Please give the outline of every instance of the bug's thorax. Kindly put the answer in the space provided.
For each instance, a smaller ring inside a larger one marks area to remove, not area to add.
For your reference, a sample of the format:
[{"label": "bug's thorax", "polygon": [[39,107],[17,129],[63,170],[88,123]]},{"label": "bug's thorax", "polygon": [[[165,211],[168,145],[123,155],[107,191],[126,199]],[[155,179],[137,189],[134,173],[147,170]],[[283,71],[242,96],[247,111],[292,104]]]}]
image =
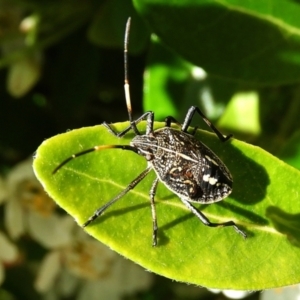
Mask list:
[{"label": "bug's thorax", "polygon": [[151,133],[147,135],[146,134],[142,135],[138,135],[134,137],[130,143],[130,145],[136,148],[137,149],[137,153],[142,156],[148,161],[149,161],[153,160],[156,154],[158,143],[157,139],[156,138],[153,134],[154,133]]},{"label": "bug's thorax", "polygon": [[146,158],[147,161],[159,160],[161,157],[166,155],[166,153],[171,153],[174,155],[179,155],[184,145],[182,142],[178,141],[175,137],[176,135],[180,134],[180,131],[170,128],[165,127],[154,131],[149,134],[139,135],[135,136],[129,144],[134,147],[138,150],[138,154]]}]

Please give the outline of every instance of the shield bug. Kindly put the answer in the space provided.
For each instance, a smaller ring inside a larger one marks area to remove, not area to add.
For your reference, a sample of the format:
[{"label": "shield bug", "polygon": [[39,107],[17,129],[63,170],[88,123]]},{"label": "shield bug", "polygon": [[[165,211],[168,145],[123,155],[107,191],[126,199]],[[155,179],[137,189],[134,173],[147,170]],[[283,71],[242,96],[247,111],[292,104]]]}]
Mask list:
[{"label": "shield bug", "polygon": [[[128,48],[130,24],[130,17],[126,25],[124,44],[124,50],[125,82],[124,86],[126,103],[130,124],[127,128],[120,132],[116,132],[110,125],[105,122],[103,124],[110,133],[120,138],[131,130],[134,132],[135,136],[130,143],[130,145],[99,145],[72,155],[59,164],[53,171],[54,174],[67,163],[76,158],[91,152],[109,149],[120,149],[132,151],[144,157],[147,162],[147,168],[132,181],[128,185],[125,189],[108,202],[96,210],[81,227],[86,227],[98,217],[102,215],[104,211],[130,191],[148,175],[153,169],[157,176],[152,185],[149,192],[152,215],[153,226],[152,231],[152,245],[157,246],[157,233],[158,229],[155,205],[155,197],[157,186],[159,182],[163,183],[168,189],[178,196],[184,205],[205,225],[211,227],[221,227],[232,226],[238,234],[246,238],[246,234],[232,221],[220,223],[213,223],[200,211],[191,203],[210,204],[223,200],[231,193],[233,180],[231,175],[228,169],[222,161],[205,145],[194,137],[197,128],[194,129],[191,135],[188,130],[195,113],[199,114],[204,121],[218,137],[222,143],[230,139],[231,135],[225,136],[208,120],[198,107],[192,106],[188,111],[182,125],[174,118],[170,116],[165,118],[165,127],[155,130],[153,129],[154,123],[154,112],[150,111],[143,114],[137,119],[133,121],[128,78]],[[146,120],[146,133],[141,133],[137,126],[142,120]],[[181,130],[170,127],[174,123],[181,126]]]}]

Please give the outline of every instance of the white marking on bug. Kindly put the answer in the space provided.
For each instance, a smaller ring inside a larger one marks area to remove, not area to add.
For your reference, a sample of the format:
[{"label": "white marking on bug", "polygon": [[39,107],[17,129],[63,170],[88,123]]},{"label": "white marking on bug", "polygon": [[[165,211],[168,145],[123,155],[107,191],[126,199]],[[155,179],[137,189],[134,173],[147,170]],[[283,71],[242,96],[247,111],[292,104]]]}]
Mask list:
[{"label": "white marking on bug", "polygon": [[210,179],[209,177],[209,182],[211,185],[215,185],[218,180],[215,178],[211,177]]},{"label": "white marking on bug", "polygon": [[215,185],[218,181],[219,180],[213,177],[209,177],[211,176],[209,174],[205,174],[204,176],[203,174],[203,181],[207,182],[212,185]]},{"label": "white marking on bug", "polygon": [[204,176],[203,174],[203,181],[208,182],[209,181],[210,175],[209,174],[205,174]]},{"label": "white marking on bug", "polygon": [[199,162],[195,159],[191,158],[191,157],[186,155],[182,153],[176,152],[167,148],[151,144],[152,143],[145,142],[141,142],[140,145],[147,146],[151,146],[152,148],[156,147],[157,149],[161,149],[167,152],[174,153],[179,156],[189,161],[191,161],[197,163]]},{"label": "white marking on bug", "polygon": [[210,157],[206,155],[205,154],[206,159],[210,161],[217,166],[218,166],[218,163],[215,161]]}]

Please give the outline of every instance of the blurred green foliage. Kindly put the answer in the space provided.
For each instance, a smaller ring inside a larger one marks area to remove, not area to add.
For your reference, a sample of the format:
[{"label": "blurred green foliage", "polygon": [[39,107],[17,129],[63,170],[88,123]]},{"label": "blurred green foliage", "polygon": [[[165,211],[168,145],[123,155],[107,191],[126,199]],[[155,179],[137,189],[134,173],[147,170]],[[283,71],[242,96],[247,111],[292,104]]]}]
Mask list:
[{"label": "blurred green foliage", "polygon": [[[300,93],[299,83],[300,75],[300,1],[286,0],[284,4],[281,0],[250,1],[226,0],[222,1],[204,0],[132,0],[66,0],[0,0],[0,169],[3,174],[18,162],[33,154],[44,139],[67,130],[107,122],[127,121],[123,89],[123,43],[125,22],[129,15],[133,18],[130,34],[130,61],[129,68],[132,103],[135,117],[139,117],[143,110],[157,111],[156,120],[163,120],[165,116],[171,115],[182,121],[189,106],[196,105],[205,111],[212,121],[220,125],[222,130],[234,133],[235,137],[259,146],[299,169],[300,163],[300,137],[299,133]],[[9,280],[15,277],[8,275]]]},{"label": "blurred green foliage", "polygon": [[[222,127],[230,129],[236,136],[261,146],[276,155],[298,128],[300,63],[299,54],[300,47],[298,14],[300,6],[294,1],[286,1],[284,9],[279,1],[264,1],[260,6],[250,1],[241,3],[231,0],[218,4],[213,1],[134,1],[134,7],[130,0],[50,1],[0,0],[0,44],[2,52],[0,60],[1,95],[0,108],[0,160],[6,166],[12,165],[32,153],[43,139],[65,130],[100,123],[104,120],[109,122],[124,121],[127,117],[124,105],[123,84],[123,41],[125,21],[129,16],[133,17],[130,36],[130,72],[131,93],[135,116],[139,116],[143,109],[157,111],[157,120],[162,120],[168,114],[182,120],[189,105],[198,105],[214,120],[219,118],[236,94],[256,93],[257,105],[253,113],[247,106],[248,100],[241,99],[244,110],[249,110],[249,117],[245,119],[246,125],[237,122],[233,129],[238,114],[231,106],[230,124],[221,122]],[[205,69],[200,78],[195,65]],[[150,33],[156,34],[150,41]],[[250,99],[249,107],[253,107]]]}]

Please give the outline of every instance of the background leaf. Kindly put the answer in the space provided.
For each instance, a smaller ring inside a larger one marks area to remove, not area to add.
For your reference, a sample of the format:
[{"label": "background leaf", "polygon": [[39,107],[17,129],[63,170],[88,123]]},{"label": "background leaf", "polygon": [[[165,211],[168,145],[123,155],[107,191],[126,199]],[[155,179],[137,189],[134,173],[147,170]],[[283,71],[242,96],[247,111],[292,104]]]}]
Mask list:
[{"label": "background leaf", "polygon": [[[0,48],[0,169],[5,181],[19,164],[26,163],[28,158],[46,138],[71,129],[129,119],[124,104],[124,55],[123,50],[125,23],[128,16],[132,17],[129,48],[129,70],[132,105],[135,119],[146,110],[154,110],[156,120],[163,120],[165,116],[172,115],[182,121],[189,106],[197,104],[222,131],[229,130],[236,138],[261,147],[296,167],[300,166],[299,135],[300,90],[299,85],[299,18],[300,2],[292,0],[237,1],[189,0],[94,0],[90,1],[72,0],[59,1],[43,0],[0,0]],[[154,174],[118,203],[90,228],[94,235],[121,253],[154,271],[169,277],[214,287],[257,288],[277,286],[299,282],[298,256],[299,234],[298,173],[256,148],[251,148],[234,140],[225,146],[201,133],[198,138],[205,140],[224,159],[234,175],[234,191],[231,197],[217,204],[200,207],[213,221],[234,219],[250,236],[245,242],[230,228],[218,229],[207,228],[186,210],[177,197],[160,185],[158,191],[159,248],[151,248],[151,218],[148,193]],[[57,195],[61,205],[70,211],[82,224],[95,208],[115,195],[145,168],[146,162],[135,154],[117,150],[91,154],[71,163],[54,176],[47,172],[67,155],[97,143],[120,142],[107,135],[100,127],[93,135],[87,127],[75,141],[73,132],[57,141],[41,155],[40,149],[37,165],[46,167],[38,172],[47,188]],[[5,279],[0,289],[8,291],[17,299],[38,299],[34,284],[43,258],[50,253],[31,232],[26,231],[27,222],[23,222],[25,235],[13,242],[26,255],[14,265],[4,265]],[[185,300],[193,297],[215,299],[222,297],[191,285],[182,284],[159,276],[151,276],[154,280],[152,286],[130,297]],[[17,88],[26,85],[22,76],[10,86],[9,69],[23,61],[31,59],[34,54],[39,71],[34,85],[25,90],[20,98],[16,100]],[[82,293],[81,287],[86,283],[84,270],[75,276],[80,282],[73,291],[73,298]],[[27,214],[20,187],[16,186],[22,211]],[[0,221],[0,231],[9,236],[10,230]],[[91,162],[95,169],[90,177],[78,175],[77,166],[82,174],[90,174]],[[8,218],[4,203],[0,208],[2,219]],[[263,293],[250,294],[253,299],[262,299]],[[61,270],[63,274],[68,265],[63,258]],[[68,218],[60,209],[52,213]],[[139,284],[124,268],[128,278]],[[124,245],[124,238],[130,239],[130,245]],[[123,142],[130,143],[130,135]],[[100,295],[93,289],[96,299]]]},{"label": "background leaf", "polygon": [[279,157],[285,161],[287,163],[298,169],[300,169],[300,131],[296,131],[293,135],[287,142],[279,155]]},{"label": "background leaf", "polygon": [[139,16],[133,6],[131,0],[111,0],[106,2],[101,7],[89,27],[88,34],[90,41],[102,47],[119,48],[123,48],[124,30],[124,26],[129,16],[133,19],[130,34],[130,52],[134,53],[136,54],[145,50],[149,37],[149,33],[143,21]]},{"label": "background leaf", "polygon": [[[278,232],[266,214],[268,209],[272,212],[276,206],[290,215],[300,213],[300,205],[298,189],[300,180],[299,172],[261,149],[235,140],[223,144],[213,135],[199,131],[196,136],[213,149],[231,170],[234,180],[234,192],[230,197],[219,203],[207,206],[201,206],[201,210],[213,221],[221,222],[232,219],[248,233],[248,239],[244,240],[231,228],[208,228],[192,215],[170,191],[160,185],[156,197],[159,230],[158,248],[151,247],[151,237],[152,229],[151,214],[148,194],[154,174],[150,175],[132,191],[112,207],[86,229],[90,234],[118,252],[153,272],[177,280],[214,288],[256,290],[287,285],[299,282],[300,278],[299,248],[286,237],[286,232]],[[67,210],[80,225],[98,208],[126,187],[128,183],[140,173],[146,166],[144,159],[131,152],[120,150],[107,150],[83,156],[69,163],[52,176],[52,171],[62,160],[75,153],[99,144],[128,144],[133,134],[128,134],[125,138],[119,139],[113,136],[102,126],[94,126],[80,129],[56,136],[44,142],[37,151],[34,163],[35,173],[51,197],[55,199],[60,206]],[[118,131],[126,127],[128,123],[113,124]],[[298,230],[288,234],[299,235]],[[161,127],[163,123],[156,123]],[[288,218],[284,223],[288,225]]]},{"label": "background leaf", "polygon": [[[166,116],[166,111],[170,115],[176,118],[181,118],[191,104],[187,96],[188,86],[191,80],[191,73],[192,65],[162,45],[157,39],[153,39],[149,51],[147,59],[147,70],[144,79],[144,95],[143,99],[145,111],[155,111],[156,120],[164,120]],[[195,96],[191,98],[195,100]],[[192,104],[196,104],[194,100]]]},{"label": "background leaf", "polygon": [[172,0],[134,0],[135,7],[146,19],[154,32],[159,36],[164,43],[191,62],[202,67],[211,75],[224,78],[228,81],[246,81],[253,84],[273,84],[297,82],[300,77],[300,57],[299,53],[300,47],[300,20],[297,16],[300,12],[300,8],[297,1],[285,1],[283,6],[282,1],[245,1],[227,0],[223,1],[205,0],[184,0],[180,1]]}]

